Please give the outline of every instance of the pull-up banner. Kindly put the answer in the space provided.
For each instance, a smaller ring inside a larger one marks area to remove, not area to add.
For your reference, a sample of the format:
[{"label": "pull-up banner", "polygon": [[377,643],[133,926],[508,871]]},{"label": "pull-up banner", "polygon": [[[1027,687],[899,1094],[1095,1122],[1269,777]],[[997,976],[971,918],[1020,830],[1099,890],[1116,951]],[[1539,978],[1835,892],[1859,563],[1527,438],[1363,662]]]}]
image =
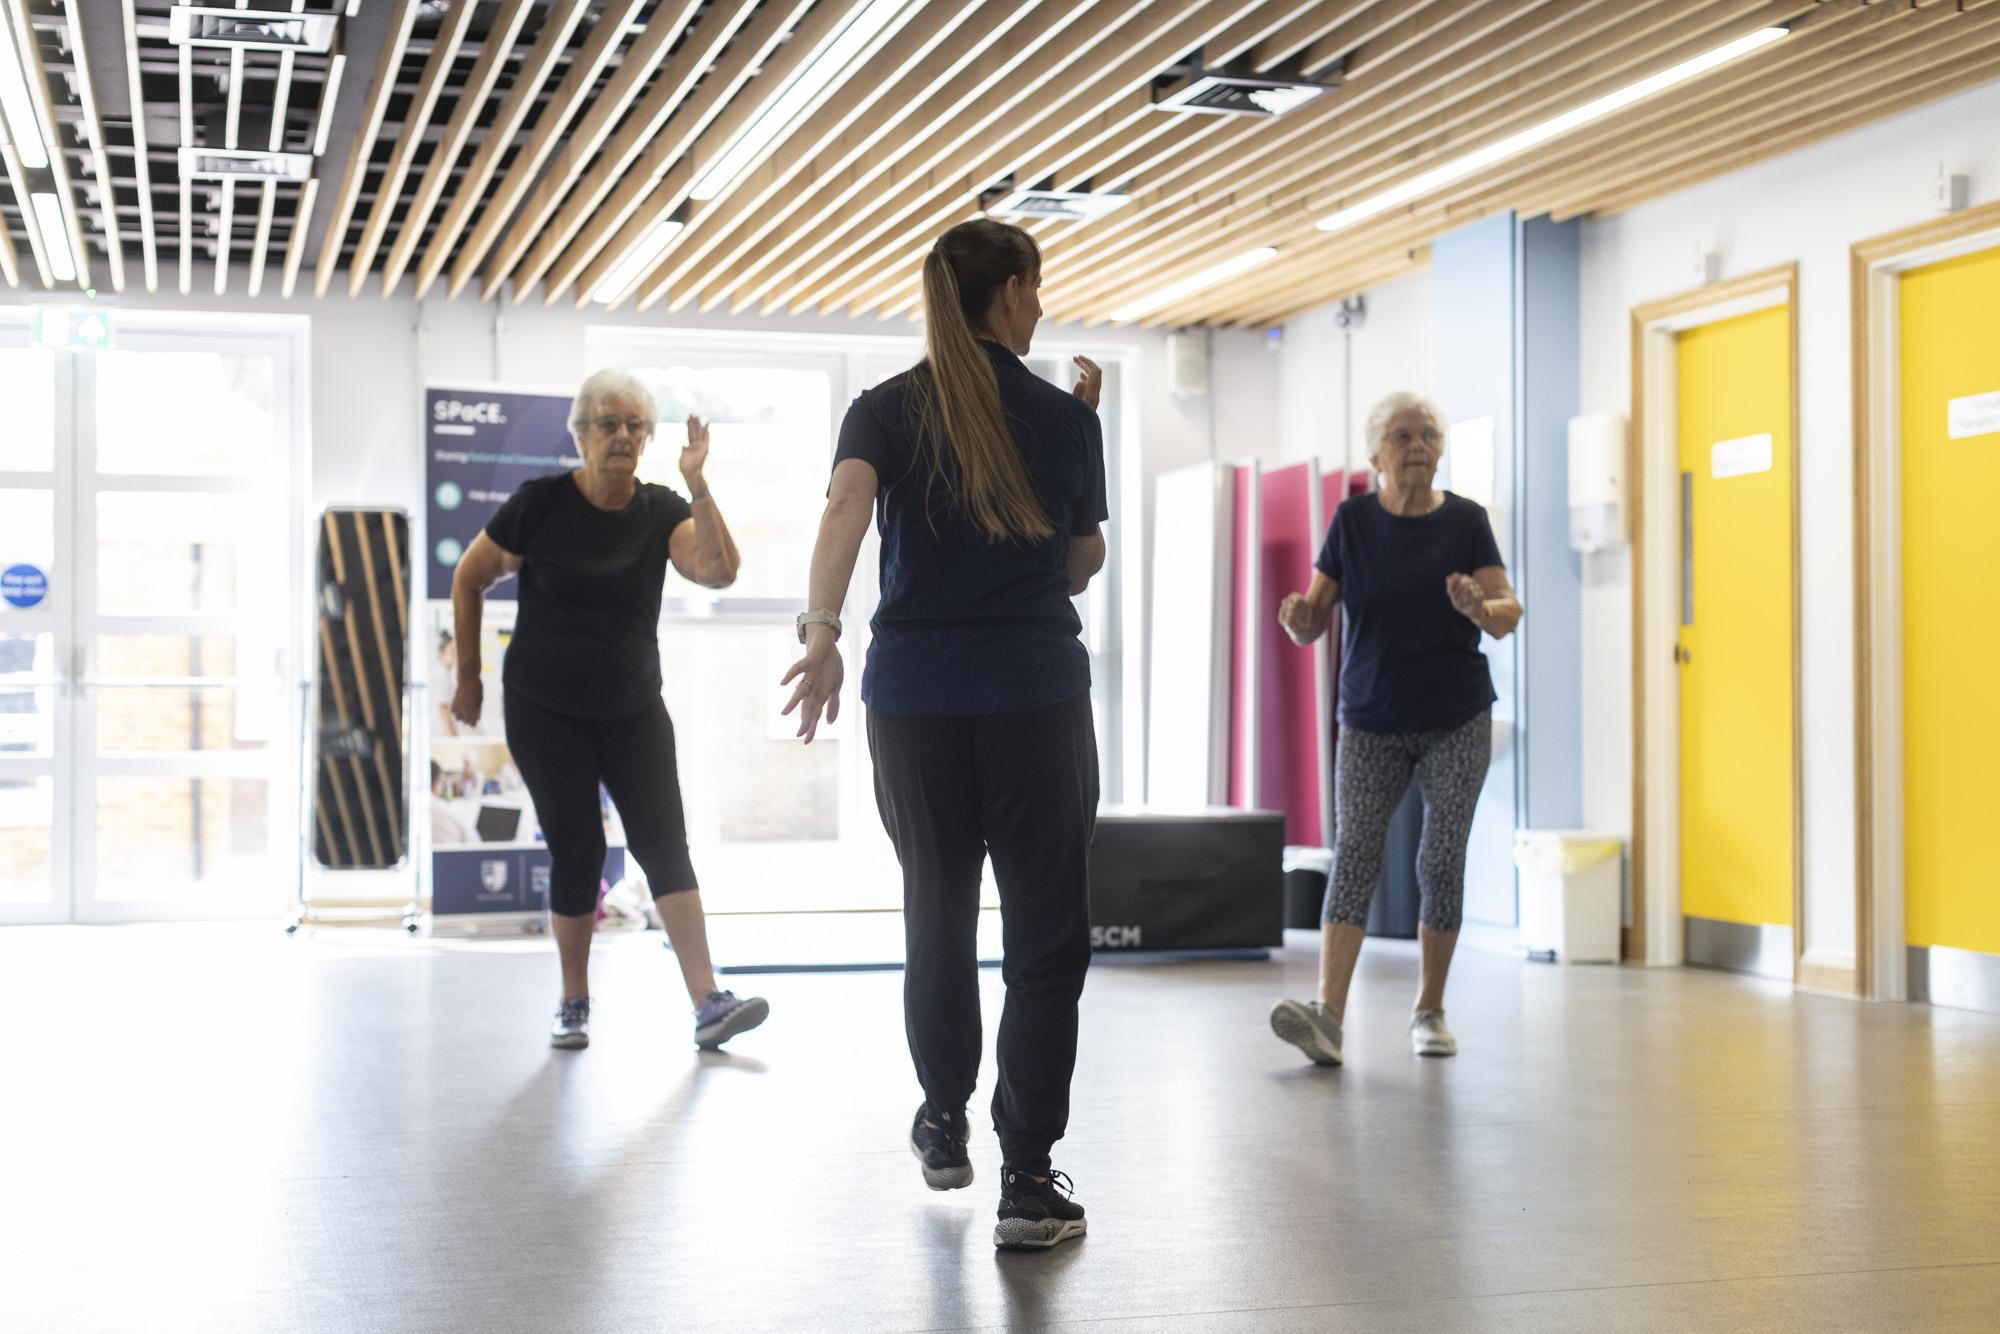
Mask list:
[{"label": "pull-up banner", "polygon": [[[538,914],[548,907],[549,856],[536,815],[504,737],[501,665],[515,625],[517,581],[506,577],[487,592],[480,636],[483,707],[479,722],[470,725],[452,716],[457,654],[451,595],[454,571],[465,550],[512,493],[528,480],[581,466],[567,424],[572,398],[566,395],[447,386],[426,388],[425,411],[427,518],[425,653],[427,658],[432,912],[439,917],[473,914]],[[604,875],[614,882],[623,875],[622,829],[607,801],[604,814],[610,844]]]},{"label": "pull-up banner", "polygon": [[[572,398],[564,395],[434,387],[426,390],[425,421],[428,534],[428,597],[449,600],[454,568],[466,548],[514,490],[529,479],[582,465],[566,426]],[[510,601],[516,596],[513,580],[503,580],[487,596]]]}]

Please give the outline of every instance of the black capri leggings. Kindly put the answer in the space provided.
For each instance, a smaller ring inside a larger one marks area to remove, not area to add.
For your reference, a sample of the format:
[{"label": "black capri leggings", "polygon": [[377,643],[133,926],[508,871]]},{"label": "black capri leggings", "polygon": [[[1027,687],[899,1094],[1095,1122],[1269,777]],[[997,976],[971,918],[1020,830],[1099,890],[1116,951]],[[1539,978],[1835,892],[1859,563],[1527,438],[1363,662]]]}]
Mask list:
[{"label": "black capri leggings", "polygon": [[508,690],[503,699],[507,742],[533,802],[552,861],[551,909],[561,915],[594,914],[607,850],[598,785],[608,791],[624,825],[629,852],[645,872],[654,897],[698,888],[687,845],[683,805],[677,775],[674,729],[663,701],[657,698],[639,713],[619,718],[588,718],[559,713],[527,700],[517,690]]}]

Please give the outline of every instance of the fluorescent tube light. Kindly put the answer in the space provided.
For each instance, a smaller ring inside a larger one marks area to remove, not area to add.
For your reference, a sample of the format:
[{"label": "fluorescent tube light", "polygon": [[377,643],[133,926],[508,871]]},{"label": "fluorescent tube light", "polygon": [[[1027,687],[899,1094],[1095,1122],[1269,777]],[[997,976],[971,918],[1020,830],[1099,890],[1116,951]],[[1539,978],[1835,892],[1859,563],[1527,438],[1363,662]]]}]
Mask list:
[{"label": "fluorescent tube light", "polygon": [[50,165],[47,148],[43,141],[25,76],[25,65],[16,46],[11,22],[0,7],[0,110],[4,110],[9,130],[23,166],[32,169],[45,169]]},{"label": "fluorescent tube light", "polygon": [[1320,220],[1316,226],[1323,231],[1338,230],[1393,208],[1519,153],[1556,136],[1787,36],[1788,29],[1773,27],[1757,31],[1442,166]]},{"label": "fluorescent tube light", "polygon": [[592,293],[592,300],[605,305],[611,305],[642,277],[685,226],[683,222],[670,220],[659,224],[625,255],[600,281]]},{"label": "fluorescent tube light", "polygon": [[239,149],[215,149],[183,146],[178,152],[180,170],[184,178],[239,180],[245,179],[291,181],[303,181],[311,175],[313,160],[311,154]]},{"label": "fluorescent tube light", "polygon": [[697,202],[715,198],[775,140],[888,23],[907,0],[872,0],[856,14],[825,49],[793,78],[792,82],[721,157],[702,174],[690,193]]},{"label": "fluorescent tube light", "polygon": [[1203,271],[1130,304],[1112,311],[1110,317],[1113,321],[1123,321],[1139,317],[1192,293],[1203,289],[1273,258],[1278,253],[1274,247],[1261,247],[1238,256],[1224,263]]},{"label": "fluorescent tube light", "polygon": [[77,273],[68,233],[58,197],[52,193],[36,193],[31,195],[31,200],[43,241],[52,276],[59,281],[70,281],[76,279]]}]

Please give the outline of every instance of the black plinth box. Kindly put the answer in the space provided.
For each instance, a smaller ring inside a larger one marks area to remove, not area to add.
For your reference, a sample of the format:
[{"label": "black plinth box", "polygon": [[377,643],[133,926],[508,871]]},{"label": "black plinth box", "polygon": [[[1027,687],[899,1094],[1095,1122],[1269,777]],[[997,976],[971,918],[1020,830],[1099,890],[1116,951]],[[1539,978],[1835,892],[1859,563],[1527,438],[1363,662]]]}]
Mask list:
[{"label": "black plinth box", "polygon": [[1280,813],[1217,807],[1179,813],[1118,806],[1099,812],[1091,864],[1092,947],[1101,950],[1163,950],[1269,948],[1283,946],[1284,910],[1283,870],[1284,820]]}]

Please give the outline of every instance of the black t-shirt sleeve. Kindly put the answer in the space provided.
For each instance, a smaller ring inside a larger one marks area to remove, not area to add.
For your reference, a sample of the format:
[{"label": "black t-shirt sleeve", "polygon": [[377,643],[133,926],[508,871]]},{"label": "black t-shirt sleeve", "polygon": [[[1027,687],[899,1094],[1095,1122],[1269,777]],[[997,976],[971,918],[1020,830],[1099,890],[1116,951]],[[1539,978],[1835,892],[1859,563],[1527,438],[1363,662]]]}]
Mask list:
[{"label": "black t-shirt sleeve", "polygon": [[889,476],[891,464],[891,449],[887,434],[872,404],[864,397],[858,397],[850,406],[843,419],[837,443],[834,466],[848,459],[859,459],[875,469],[879,482]]},{"label": "black t-shirt sleeve", "polygon": [[1469,502],[1471,510],[1467,525],[1470,555],[1467,574],[1490,566],[1505,566],[1492,530],[1489,513],[1475,502]]},{"label": "black t-shirt sleeve", "polygon": [[537,480],[526,483],[516,489],[487,524],[484,531],[493,542],[510,555],[522,555],[549,511],[546,503],[548,488]]},{"label": "black t-shirt sleeve", "polygon": [[665,486],[657,486],[654,507],[659,529],[669,541],[681,524],[692,517],[692,504],[675,490]]},{"label": "black t-shirt sleeve", "polygon": [[1102,425],[1095,411],[1086,407],[1083,414],[1087,452],[1085,486],[1072,512],[1071,536],[1090,536],[1109,518]]},{"label": "black t-shirt sleeve", "polygon": [[1343,567],[1340,552],[1340,535],[1342,531],[1342,514],[1340,508],[1336,508],[1318,555],[1314,568],[1336,582],[1343,580]]}]

